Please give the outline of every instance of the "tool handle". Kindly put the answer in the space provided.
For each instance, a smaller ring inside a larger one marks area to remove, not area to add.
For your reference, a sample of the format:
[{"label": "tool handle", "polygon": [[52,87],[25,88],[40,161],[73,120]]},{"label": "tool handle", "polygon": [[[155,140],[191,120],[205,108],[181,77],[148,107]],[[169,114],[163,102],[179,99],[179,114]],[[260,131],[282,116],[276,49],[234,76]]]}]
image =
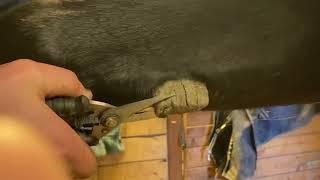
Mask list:
[{"label": "tool handle", "polygon": [[82,95],[83,96],[75,97],[58,97],[46,100],[46,104],[56,113],[61,116],[70,116],[78,114],[82,114],[89,111],[90,109],[90,101],[87,97]]}]

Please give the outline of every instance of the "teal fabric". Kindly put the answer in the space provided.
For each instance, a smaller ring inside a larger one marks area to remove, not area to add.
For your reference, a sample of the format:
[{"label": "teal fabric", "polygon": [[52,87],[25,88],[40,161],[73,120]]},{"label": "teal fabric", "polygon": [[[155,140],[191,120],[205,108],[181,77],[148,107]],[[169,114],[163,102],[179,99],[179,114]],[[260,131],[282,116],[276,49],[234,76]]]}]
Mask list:
[{"label": "teal fabric", "polygon": [[100,139],[98,144],[95,146],[91,146],[91,148],[97,157],[101,157],[106,156],[112,154],[119,153],[123,151],[124,151],[124,146],[121,141],[121,127],[119,126],[111,131],[106,135]]}]

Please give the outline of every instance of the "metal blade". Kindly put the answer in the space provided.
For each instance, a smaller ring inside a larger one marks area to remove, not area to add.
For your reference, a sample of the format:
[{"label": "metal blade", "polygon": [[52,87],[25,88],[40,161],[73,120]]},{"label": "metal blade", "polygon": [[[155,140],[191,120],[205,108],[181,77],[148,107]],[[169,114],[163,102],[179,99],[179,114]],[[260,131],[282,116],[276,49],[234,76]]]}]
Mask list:
[{"label": "metal blade", "polygon": [[121,122],[128,121],[130,121],[130,116],[131,116],[136,113],[150,107],[155,104],[162,101],[172,97],[175,95],[169,95],[171,96],[162,97],[158,97],[158,96],[140,101],[128,104],[118,107],[110,109],[105,112],[103,116],[106,117],[113,116],[117,116],[119,117]]}]

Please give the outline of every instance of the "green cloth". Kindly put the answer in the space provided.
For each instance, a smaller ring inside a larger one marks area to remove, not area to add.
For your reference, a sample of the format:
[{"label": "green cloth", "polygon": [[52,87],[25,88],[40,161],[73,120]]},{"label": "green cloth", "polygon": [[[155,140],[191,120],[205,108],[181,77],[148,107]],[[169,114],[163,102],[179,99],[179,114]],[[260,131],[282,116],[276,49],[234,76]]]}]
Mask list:
[{"label": "green cloth", "polygon": [[100,157],[112,154],[118,153],[124,151],[124,147],[121,141],[121,137],[120,132],[121,134],[120,127],[120,126],[111,131],[106,135],[100,139],[98,144],[95,146],[91,146],[91,148],[97,157]]}]

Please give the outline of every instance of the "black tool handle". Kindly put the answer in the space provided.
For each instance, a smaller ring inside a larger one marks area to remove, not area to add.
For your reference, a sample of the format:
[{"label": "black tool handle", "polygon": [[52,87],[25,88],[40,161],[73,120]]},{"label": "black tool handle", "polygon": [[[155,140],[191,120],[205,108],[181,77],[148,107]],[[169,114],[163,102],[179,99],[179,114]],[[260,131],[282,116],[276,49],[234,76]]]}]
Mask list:
[{"label": "black tool handle", "polygon": [[50,99],[46,99],[46,103],[54,112],[65,120],[78,133],[82,140],[86,142],[89,146],[95,145],[98,143],[98,139],[92,136],[79,131],[79,130],[75,124],[75,121],[80,120],[77,118],[82,117],[87,117],[86,113],[90,112],[91,111],[90,106],[90,100],[85,96],[80,96],[78,97],[57,97]]},{"label": "black tool handle", "polygon": [[46,104],[56,113],[59,115],[64,116],[72,116],[78,114],[82,114],[89,111],[90,109],[90,101],[87,97],[82,95],[83,96],[75,97],[58,97],[46,100]]}]

